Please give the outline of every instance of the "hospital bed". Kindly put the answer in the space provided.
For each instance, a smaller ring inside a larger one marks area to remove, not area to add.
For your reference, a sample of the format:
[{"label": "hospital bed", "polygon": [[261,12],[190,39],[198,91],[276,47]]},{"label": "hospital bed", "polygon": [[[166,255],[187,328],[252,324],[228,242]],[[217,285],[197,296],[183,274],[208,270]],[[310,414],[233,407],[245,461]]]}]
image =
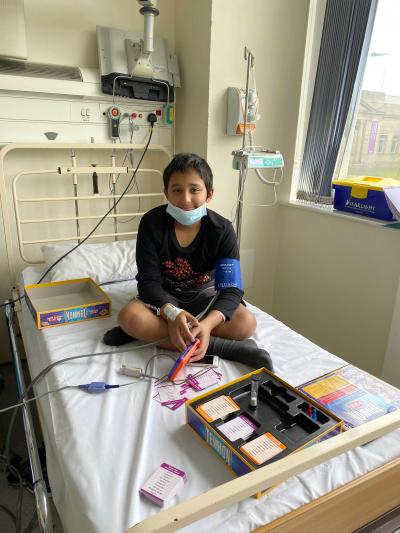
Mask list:
[{"label": "hospital bed", "polygon": [[[47,469],[54,503],[66,532],[173,531],[180,528],[188,532],[298,531],[352,531],[400,505],[400,414],[395,412],[295,454],[233,481],[230,473],[185,425],[184,407],[171,412],[154,401],[154,381],[140,379],[134,384],[97,396],[73,389],[46,396],[37,402],[47,458]],[[37,376],[48,365],[73,355],[112,352],[55,366],[34,388],[36,396],[65,386],[97,381],[126,384],[135,380],[118,372],[122,364],[144,367],[154,376],[163,376],[172,364],[157,347],[134,349],[134,344],[110,350],[100,342],[104,332],[115,325],[118,311],[137,292],[132,257],[137,220],[148,199],[160,203],[160,171],[169,156],[163,148],[153,146],[155,167],[146,166],[139,193],[130,193],[135,206],[114,214],[96,240],[102,242],[93,274],[102,277],[107,265],[107,248],[115,237],[128,240],[120,243],[125,264],[130,264],[129,276],[118,270],[104,274],[116,282],[102,285],[113,301],[112,317],[38,331],[24,301],[17,303],[13,312],[8,307],[8,320],[21,393],[24,388],[14,328],[20,328],[31,377]],[[41,194],[43,171],[42,155],[36,162],[35,153],[43,150],[42,145],[10,145],[0,153],[1,197],[9,266],[16,283],[15,296],[23,285],[37,282],[45,270],[38,248],[46,243],[48,258],[60,252],[58,241],[65,242],[66,228],[79,232],[80,239],[109,202],[103,192],[108,188],[98,183],[100,193],[93,194],[91,180],[76,193],[73,175],[58,172],[70,182],[65,190],[61,178],[51,194],[69,198],[73,212],[66,217],[41,206],[44,229],[26,235],[26,227],[43,224],[37,215],[25,214],[19,206],[30,202],[18,189],[19,179],[34,180],[40,175],[38,186],[27,188],[49,203],[50,194]],[[249,303],[259,322],[254,339],[270,352],[278,375],[295,386],[344,366],[346,362],[322,349]],[[140,487],[163,461],[186,471],[189,480],[175,507],[162,511],[138,495]],[[37,446],[27,404],[23,409],[29,452],[36,480],[35,493],[42,530],[51,531],[50,508],[37,457]],[[220,367],[225,383],[249,371],[244,365],[221,361]],[[89,150],[109,151],[109,146],[68,146],[50,147],[62,158],[62,150],[76,155]],[[66,277],[83,266],[73,261],[58,275]],[[22,154],[27,152],[37,168],[21,170],[15,167],[26,165]],[[158,190],[144,185],[152,173],[158,181]],[[269,487],[274,488],[258,501],[249,496]],[[48,228],[54,218],[64,220],[62,229]],[[104,173],[109,186],[107,196],[113,196],[112,177]],[[122,217],[133,220],[120,232]],[[146,194],[140,211],[136,194]],[[13,151],[18,157],[7,166],[6,159]],[[85,210],[80,205],[85,202],[97,205]],[[54,181],[54,164],[47,175]],[[120,144],[115,150],[124,152],[128,147]]]}]

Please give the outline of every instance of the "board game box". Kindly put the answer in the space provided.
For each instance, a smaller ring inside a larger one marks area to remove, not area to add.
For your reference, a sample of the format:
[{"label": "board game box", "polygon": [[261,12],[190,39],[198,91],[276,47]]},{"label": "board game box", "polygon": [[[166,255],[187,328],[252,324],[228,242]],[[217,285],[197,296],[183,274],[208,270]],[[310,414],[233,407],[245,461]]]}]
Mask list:
[{"label": "board game box", "polygon": [[400,391],[394,387],[358,368],[351,365],[347,365],[341,368],[298,387],[306,395],[323,406],[343,420],[345,429],[355,427],[400,408]]}]

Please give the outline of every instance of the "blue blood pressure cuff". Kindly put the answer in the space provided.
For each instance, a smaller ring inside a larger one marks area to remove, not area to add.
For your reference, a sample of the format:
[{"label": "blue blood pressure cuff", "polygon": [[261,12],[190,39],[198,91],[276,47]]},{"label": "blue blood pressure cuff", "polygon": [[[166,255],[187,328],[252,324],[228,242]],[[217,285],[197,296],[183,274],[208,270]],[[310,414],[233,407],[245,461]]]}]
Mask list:
[{"label": "blue blood pressure cuff", "polygon": [[229,288],[235,288],[242,289],[242,283],[240,266],[240,262],[238,259],[228,258],[221,258],[216,260],[215,273],[215,291],[222,291]]}]

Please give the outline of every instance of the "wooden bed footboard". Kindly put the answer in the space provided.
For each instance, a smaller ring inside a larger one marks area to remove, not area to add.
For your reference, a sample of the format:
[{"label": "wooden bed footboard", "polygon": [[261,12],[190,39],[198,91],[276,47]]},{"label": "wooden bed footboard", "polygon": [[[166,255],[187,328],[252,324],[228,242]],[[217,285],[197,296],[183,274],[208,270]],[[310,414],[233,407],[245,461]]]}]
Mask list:
[{"label": "wooden bed footboard", "polygon": [[255,533],[271,532],[276,533],[294,533],[300,531],[304,531],[308,533],[320,533],[323,528],[324,533],[352,532],[400,505],[400,459],[396,459],[365,475],[272,522],[255,530]]}]

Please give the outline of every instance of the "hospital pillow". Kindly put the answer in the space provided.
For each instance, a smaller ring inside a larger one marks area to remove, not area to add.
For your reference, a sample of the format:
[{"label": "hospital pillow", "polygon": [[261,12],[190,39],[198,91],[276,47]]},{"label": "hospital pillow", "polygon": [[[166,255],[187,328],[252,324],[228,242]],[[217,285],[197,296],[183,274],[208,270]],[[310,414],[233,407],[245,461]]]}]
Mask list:
[{"label": "hospital pillow", "polygon": [[[117,241],[105,243],[87,244],[82,244],[53,268],[48,275],[51,281],[59,281],[71,279],[90,277],[98,283],[103,283],[111,281],[130,279],[134,278],[137,272],[136,261],[136,240]],[[62,244],[58,245],[46,245],[42,246],[42,254],[47,267],[48,267],[56,261],[63,255],[76,245],[69,245]]]}]

